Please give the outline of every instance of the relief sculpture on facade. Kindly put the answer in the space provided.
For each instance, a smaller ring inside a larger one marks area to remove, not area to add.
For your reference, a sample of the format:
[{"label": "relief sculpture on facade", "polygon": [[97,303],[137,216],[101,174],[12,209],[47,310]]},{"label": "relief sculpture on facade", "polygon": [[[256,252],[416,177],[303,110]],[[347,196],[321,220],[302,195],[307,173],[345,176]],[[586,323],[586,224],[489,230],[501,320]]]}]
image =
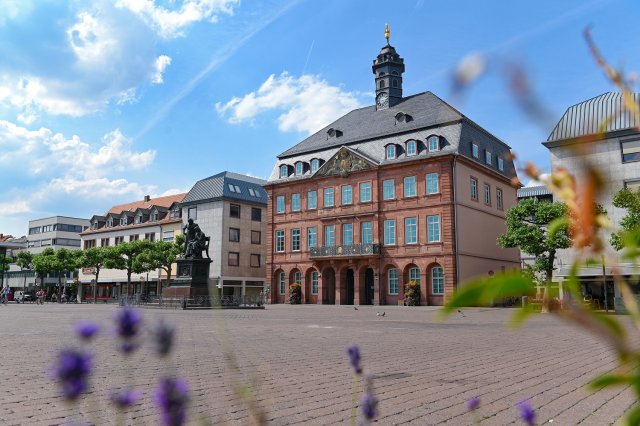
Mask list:
[{"label": "relief sculpture on facade", "polygon": [[370,167],[364,159],[359,158],[346,148],[342,148],[334,157],[333,159],[329,161],[329,166],[320,174],[324,176],[335,175],[346,177],[351,172],[362,170],[366,169]]}]

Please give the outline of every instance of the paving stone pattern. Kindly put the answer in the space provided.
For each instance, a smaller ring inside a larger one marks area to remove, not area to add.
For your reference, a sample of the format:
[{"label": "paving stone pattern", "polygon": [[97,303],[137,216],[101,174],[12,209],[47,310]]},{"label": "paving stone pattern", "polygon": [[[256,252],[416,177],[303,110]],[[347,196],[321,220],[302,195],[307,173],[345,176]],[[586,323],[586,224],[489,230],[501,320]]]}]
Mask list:
[{"label": "paving stone pattern", "polygon": [[[436,307],[362,307],[306,305],[268,305],[266,310],[195,311],[142,309],[146,326],[151,327],[161,318],[178,328],[177,346],[168,363],[154,357],[148,333],[142,349],[126,360],[117,354],[113,335],[105,329],[92,345],[97,369],[92,377],[92,392],[75,405],[67,405],[60,397],[55,384],[46,376],[59,348],[78,344],[71,330],[75,320],[91,319],[110,329],[118,306],[60,305],[49,303],[41,307],[34,304],[0,306],[1,355],[0,418],[1,425],[25,424],[44,425],[75,423],[153,425],[160,421],[153,403],[153,389],[161,376],[175,373],[187,378],[191,390],[190,424],[201,424],[203,418],[214,424],[250,424],[249,412],[232,391],[233,382],[251,383],[260,405],[266,410],[269,425],[313,424],[349,424],[352,413],[352,376],[345,349],[351,342],[360,345],[365,369],[374,376],[375,391],[380,400],[378,424],[449,425],[473,425],[474,418],[466,411],[466,400],[476,395],[482,399],[479,415],[487,425],[521,424],[515,404],[528,397],[538,413],[538,424],[571,425],[607,425],[615,423],[635,401],[630,389],[615,388],[592,393],[583,388],[594,375],[613,369],[616,358],[607,346],[548,315],[538,315],[517,332],[510,332],[506,325],[513,309],[465,309],[465,318],[457,314],[438,323]],[[144,391],[145,399],[124,415],[118,413],[106,402],[110,391],[132,385]],[[224,361],[222,347],[228,341],[243,371],[238,378]],[[385,317],[375,315],[384,310]]]}]

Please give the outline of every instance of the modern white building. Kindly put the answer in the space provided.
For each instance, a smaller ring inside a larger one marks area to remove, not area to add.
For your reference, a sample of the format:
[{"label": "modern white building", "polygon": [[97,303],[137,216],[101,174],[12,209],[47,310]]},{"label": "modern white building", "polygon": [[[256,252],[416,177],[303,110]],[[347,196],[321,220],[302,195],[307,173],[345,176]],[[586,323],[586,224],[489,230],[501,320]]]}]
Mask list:
[{"label": "modern white building", "polygon": [[29,221],[29,227],[27,239],[27,250],[34,254],[40,253],[45,249],[50,247],[54,249],[63,248],[74,250],[81,249],[81,242],[80,233],[89,227],[89,220],[87,219],[62,216],[54,216],[48,218],[38,219]]},{"label": "modern white building", "polygon": [[[640,189],[640,123],[636,117],[626,111],[621,93],[609,92],[569,107],[551,133],[547,141],[542,144],[550,150],[552,170],[563,168],[580,180],[586,163],[597,166],[605,187],[597,201],[604,207],[613,223],[617,225],[627,212],[613,206],[613,198],[616,192],[626,187]],[[619,255],[608,245],[609,235],[603,235],[603,239],[607,242],[606,250],[609,258],[615,259],[614,265],[605,265],[604,271],[601,265],[580,268],[579,273],[583,291],[597,300],[602,308],[606,298],[609,307],[619,311],[623,309],[619,293],[613,279],[613,272],[626,276],[636,275],[639,271],[630,263],[621,261]],[[562,279],[569,275],[575,252],[569,248],[558,253],[555,278]],[[640,103],[640,94],[635,93],[635,103]],[[640,294],[640,288],[634,288],[635,292]],[[607,293],[605,298],[605,276]]]}]

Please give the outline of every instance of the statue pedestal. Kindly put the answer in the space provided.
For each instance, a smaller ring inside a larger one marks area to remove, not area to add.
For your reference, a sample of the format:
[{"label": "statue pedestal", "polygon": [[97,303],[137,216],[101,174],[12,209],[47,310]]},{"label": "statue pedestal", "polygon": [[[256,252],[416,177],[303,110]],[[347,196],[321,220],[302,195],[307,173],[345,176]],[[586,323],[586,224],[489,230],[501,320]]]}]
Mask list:
[{"label": "statue pedestal", "polygon": [[162,294],[163,297],[186,297],[190,298],[198,296],[209,296],[208,282],[209,278],[209,271],[212,260],[208,259],[177,259],[177,271],[176,276],[171,285],[163,289]]}]

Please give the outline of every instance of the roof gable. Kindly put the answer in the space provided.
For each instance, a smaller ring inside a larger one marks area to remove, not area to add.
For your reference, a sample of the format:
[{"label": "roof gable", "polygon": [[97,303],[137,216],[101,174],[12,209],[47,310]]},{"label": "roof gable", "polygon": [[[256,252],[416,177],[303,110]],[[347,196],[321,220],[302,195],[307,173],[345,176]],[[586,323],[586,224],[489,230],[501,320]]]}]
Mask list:
[{"label": "roof gable", "polygon": [[344,146],[336,153],[321,167],[318,170],[315,174],[315,176],[338,176],[345,177],[353,172],[370,169],[376,167],[376,164],[362,155],[347,147]]}]

